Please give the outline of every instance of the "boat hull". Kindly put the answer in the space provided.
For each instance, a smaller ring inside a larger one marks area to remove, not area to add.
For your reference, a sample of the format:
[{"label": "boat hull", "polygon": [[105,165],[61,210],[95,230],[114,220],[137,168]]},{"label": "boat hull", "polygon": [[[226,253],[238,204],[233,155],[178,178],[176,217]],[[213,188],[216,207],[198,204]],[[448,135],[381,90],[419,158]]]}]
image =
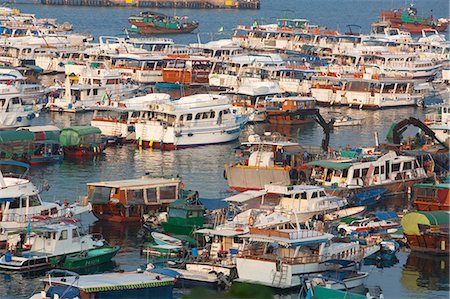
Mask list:
[{"label": "boat hull", "polygon": [[436,254],[448,255],[449,241],[449,236],[444,234],[435,234],[415,235],[411,235],[405,234],[408,244],[412,251],[426,252]]},{"label": "boat hull", "polygon": [[101,264],[109,262],[117,253],[120,249],[120,246],[115,246],[113,247],[107,246],[100,248],[92,249],[85,252],[85,255],[81,254],[76,254],[70,255],[66,257],[56,258],[51,260],[52,266],[71,270],[78,269]]},{"label": "boat hull", "polygon": [[176,34],[189,33],[193,31],[198,28],[199,24],[197,23],[190,23],[185,26],[178,28],[170,28],[166,27],[158,26],[152,23],[147,23],[137,22],[133,20],[129,20],[130,24],[134,25],[133,26],[137,27],[138,31],[132,31],[138,34]]}]

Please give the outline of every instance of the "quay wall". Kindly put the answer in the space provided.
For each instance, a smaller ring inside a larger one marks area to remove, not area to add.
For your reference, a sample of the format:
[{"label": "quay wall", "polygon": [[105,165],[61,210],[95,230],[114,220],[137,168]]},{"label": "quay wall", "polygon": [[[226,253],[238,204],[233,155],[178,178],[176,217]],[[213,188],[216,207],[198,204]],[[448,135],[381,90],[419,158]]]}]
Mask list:
[{"label": "quay wall", "polygon": [[48,5],[58,5],[81,6],[130,6],[137,7],[160,8],[197,8],[201,9],[208,8],[214,9],[215,8],[252,9],[260,9],[260,0],[180,0],[107,0],[41,0],[41,4]]}]

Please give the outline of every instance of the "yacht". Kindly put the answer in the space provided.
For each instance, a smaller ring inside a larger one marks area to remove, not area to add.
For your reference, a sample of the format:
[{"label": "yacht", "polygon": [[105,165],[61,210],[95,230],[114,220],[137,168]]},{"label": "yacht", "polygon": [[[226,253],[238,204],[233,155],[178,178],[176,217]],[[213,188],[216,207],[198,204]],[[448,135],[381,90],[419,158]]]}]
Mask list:
[{"label": "yacht", "polygon": [[18,127],[29,126],[32,122],[33,119],[39,115],[40,107],[37,105],[29,105],[25,104],[23,99],[23,95],[15,86],[7,84],[0,84],[0,130],[18,128]]},{"label": "yacht", "polygon": [[169,103],[150,105],[148,109],[139,121],[135,124],[136,132],[136,137],[141,145],[147,147],[166,149],[173,149],[203,145],[223,143],[232,141],[238,138],[242,129],[248,120],[248,116],[239,114],[234,111],[232,106],[228,97],[222,95],[206,94],[198,94],[190,96],[184,97]]}]

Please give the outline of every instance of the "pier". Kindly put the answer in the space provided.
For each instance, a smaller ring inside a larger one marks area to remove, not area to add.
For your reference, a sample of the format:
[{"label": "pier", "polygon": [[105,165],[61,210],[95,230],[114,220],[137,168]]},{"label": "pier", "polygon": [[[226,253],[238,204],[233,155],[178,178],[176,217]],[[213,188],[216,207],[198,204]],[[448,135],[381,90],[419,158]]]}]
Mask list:
[{"label": "pier", "polygon": [[260,9],[260,0],[185,0],[181,1],[171,0],[41,0],[41,4],[48,5],[59,5],[82,6],[127,6],[138,7],[161,8],[179,8],[202,9]]}]

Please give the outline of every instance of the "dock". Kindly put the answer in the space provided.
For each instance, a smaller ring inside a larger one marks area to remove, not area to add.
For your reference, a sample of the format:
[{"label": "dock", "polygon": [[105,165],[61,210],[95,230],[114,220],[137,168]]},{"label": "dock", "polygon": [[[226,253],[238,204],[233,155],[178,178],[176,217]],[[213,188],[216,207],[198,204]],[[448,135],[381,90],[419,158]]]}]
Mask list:
[{"label": "dock", "polygon": [[174,0],[41,0],[41,4],[48,5],[58,5],[81,6],[126,6],[137,7],[160,8],[178,8],[201,9],[260,9],[260,0],[184,0],[180,1]]}]

